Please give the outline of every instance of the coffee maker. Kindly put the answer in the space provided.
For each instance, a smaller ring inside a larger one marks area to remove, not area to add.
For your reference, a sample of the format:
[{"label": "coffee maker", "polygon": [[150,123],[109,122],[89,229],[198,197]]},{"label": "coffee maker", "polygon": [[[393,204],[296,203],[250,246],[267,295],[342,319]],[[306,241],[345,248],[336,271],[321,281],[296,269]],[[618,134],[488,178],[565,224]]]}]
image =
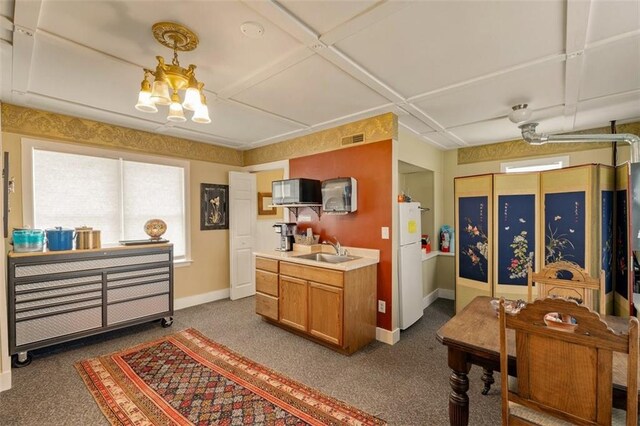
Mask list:
[{"label": "coffee maker", "polygon": [[296,228],[296,223],[276,223],[272,226],[275,230],[276,234],[280,234],[280,244],[278,248],[275,249],[278,251],[289,251],[293,250],[294,236]]}]

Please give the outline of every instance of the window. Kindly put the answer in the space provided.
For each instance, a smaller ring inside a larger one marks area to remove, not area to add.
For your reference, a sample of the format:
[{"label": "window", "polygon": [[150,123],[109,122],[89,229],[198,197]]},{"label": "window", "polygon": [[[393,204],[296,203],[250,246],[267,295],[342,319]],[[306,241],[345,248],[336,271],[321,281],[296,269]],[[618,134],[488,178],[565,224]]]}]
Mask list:
[{"label": "window", "polygon": [[70,228],[89,226],[100,230],[103,245],[113,245],[123,240],[148,239],[143,229],[145,221],[157,217],[167,222],[167,232],[162,236],[173,243],[175,260],[188,259],[188,221],[187,202],[188,162],[184,161],[146,156],[23,139],[24,224],[40,230],[59,226]]},{"label": "window", "polygon": [[569,166],[569,156],[562,156],[560,157],[551,157],[526,160],[503,163],[501,163],[501,172],[506,173],[532,172],[558,169]]}]

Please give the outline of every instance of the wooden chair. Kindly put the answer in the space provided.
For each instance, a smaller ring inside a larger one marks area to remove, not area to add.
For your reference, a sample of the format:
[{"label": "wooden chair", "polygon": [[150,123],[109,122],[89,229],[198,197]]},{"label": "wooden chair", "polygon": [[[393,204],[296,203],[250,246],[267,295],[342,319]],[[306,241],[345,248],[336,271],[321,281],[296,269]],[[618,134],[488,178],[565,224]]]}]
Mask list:
[{"label": "wooden chair", "polygon": [[[505,314],[503,298],[500,303],[500,356],[502,399],[502,424],[530,425],[537,424],[561,424],[596,425],[610,425],[612,421],[612,396],[613,352],[627,353],[627,401],[626,426],[637,426],[638,414],[638,318],[630,317],[628,334],[618,334],[611,330],[598,314],[572,300],[546,298],[530,303],[515,315]],[[515,329],[515,344],[517,367],[517,390],[508,389],[508,362],[507,329]],[[572,317],[578,322],[574,330],[564,330],[571,327],[570,322],[545,324],[545,316],[549,313],[561,313],[565,322]],[[564,328],[557,330],[553,325]]]},{"label": "wooden chair", "polygon": [[595,302],[599,296],[598,312],[604,316],[606,312],[605,275],[601,270],[599,279],[591,277],[588,272],[575,263],[562,261],[548,264],[539,272],[533,272],[530,267],[528,270],[528,302],[532,302],[533,287],[535,284],[538,289],[538,299],[543,299],[550,296],[562,297],[576,300],[595,311]]}]

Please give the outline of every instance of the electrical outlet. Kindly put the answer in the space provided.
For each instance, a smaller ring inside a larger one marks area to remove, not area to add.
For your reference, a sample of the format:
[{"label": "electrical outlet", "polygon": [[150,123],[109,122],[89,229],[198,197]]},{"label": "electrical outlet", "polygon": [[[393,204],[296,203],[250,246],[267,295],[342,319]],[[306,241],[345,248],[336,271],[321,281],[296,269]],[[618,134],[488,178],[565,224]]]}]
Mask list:
[{"label": "electrical outlet", "polygon": [[381,230],[381,238],[384,239],[389,239],[389,227],[382,227]]},{"label": "electrical outlet", "polygon": [[382,313],[386,313],[386,302],[382,300],[378,300],[378,312]]}]

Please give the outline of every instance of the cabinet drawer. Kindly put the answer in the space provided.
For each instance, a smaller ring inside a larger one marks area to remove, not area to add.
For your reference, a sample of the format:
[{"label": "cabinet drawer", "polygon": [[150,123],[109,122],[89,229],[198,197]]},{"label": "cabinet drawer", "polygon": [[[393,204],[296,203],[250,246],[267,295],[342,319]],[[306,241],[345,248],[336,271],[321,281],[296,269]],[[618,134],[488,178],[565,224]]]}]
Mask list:
[{"label": "cabinet drawer", "polygon": [[147,298],[112,304],[107,306],[107,321],[108,325],[144,317],[155,314],[164,313],[169,311],[169,295],[167,294]]},{"label": "cabinet drawer", "polygon": [[274,273],[256,270],[256,291],[267,294],[278,297],[278,275]]},{"label": "cabinet drawer", "polygon": [[83,331],[100,328],[102,325],[102,307],[94,307],[94,308],[27,320],[16,322],[16,346],[24,345]]},{"label": "cabinet drawer", "polygon": [[330,269],[320,268],[285,262],[281,262],[280,267],[280,274],[315,282],[322,283],[338,287],[343,287],[343,273],[344,272]]},{"label": "cabinet drawer", "polygon": [[274,320],[278,320],[278,298],[263,294],[257,293],[256,296],[256,313],[272,319]]},{"label": "cabinet drawer", "polygon": [[109,289],[107,293],[107,299],[108,303],[147,296],[157,295],[158,294],[169,293],[170,289],[169,281],[162,281],[164,282],[159,282],[140,285],[130,286],[113,289]]},{"label": "cabinet drawer", "polygon": [[278,273],[278,262],[277,260],[269,259],[261,257],[256,257],[256,269],[260,269],[271,272]]}]

